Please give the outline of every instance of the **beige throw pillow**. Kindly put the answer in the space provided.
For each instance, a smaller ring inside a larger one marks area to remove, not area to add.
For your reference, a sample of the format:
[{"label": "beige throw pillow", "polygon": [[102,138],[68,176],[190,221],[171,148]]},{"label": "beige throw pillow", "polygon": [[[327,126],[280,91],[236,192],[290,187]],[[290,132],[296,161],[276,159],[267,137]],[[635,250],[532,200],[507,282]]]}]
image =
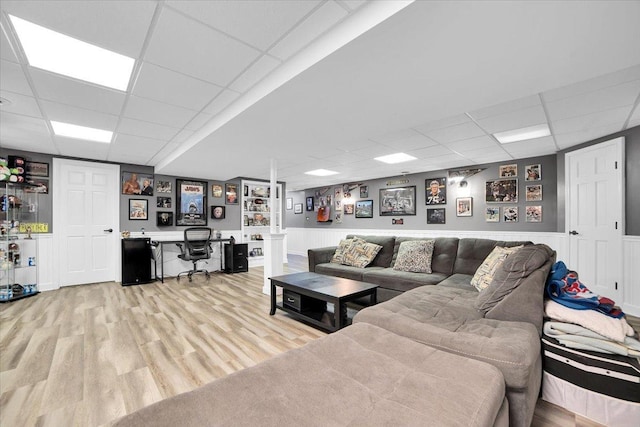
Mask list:
[{"label": "beige throw pillow", "polygon": [[495,273],[509,255],[519,250],[523,246],[517,246],[508,248],[496,246],[476,271],[470,283],[479,291],[481,291],[489,286],[493,279]]},{"label": "beige throw pillow", "polygon": [[342,264],[356,267],[363,268],[370,264],[374,259],[378,253],[382,249],[381,245],[370,243],[358,238],[354,238],[352,243],[345,248],[343,252],[343,259]]},{"label": "beige throw pillow", "polygon": [[413,241],[404,241],[400,244],[396,261],[394,265],[393,269],[399,271],[426,273],[432,273],[431,265],[435,241],[433,240],[417,240]]},{"label": "beige throw pillow", "polygon": [[351,245],[355,239],[344,239],[340,241],[340,242],[330,262],[333,263],[342,264],[344,260],[344,254],[348,249]]}]

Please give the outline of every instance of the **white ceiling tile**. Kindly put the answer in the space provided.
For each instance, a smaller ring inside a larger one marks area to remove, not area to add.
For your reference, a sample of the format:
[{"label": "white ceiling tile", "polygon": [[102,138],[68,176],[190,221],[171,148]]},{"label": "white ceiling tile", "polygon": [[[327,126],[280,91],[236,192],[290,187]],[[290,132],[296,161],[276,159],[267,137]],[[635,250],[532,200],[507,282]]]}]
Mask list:
[{"label": "white ceiling tile", "polygon": [[154,156],[150,158],[146,164],[153,165],[160,161],[170,154],[178,148],[180,144],[170,142],[160,149]]},{"label": "white ceiling tile", "polygon": [[49,120],[64,122],[82,126],[91,127],[104,130],[114,131],[118,122],[118,116],[106,114],[94,111],[72,107],[64,104],[60,104],[48,101],[41,101],[42,106]]},{"label": "white ceiling tile", "polygon": [[133,89],[134,95],[190,109],[199,111],[209,102],[222,91],[222,88],[213,84],[196,79],[174,71],[146,62],[141,66],[141,71]]},{"label": "white ceiling tile", "polygon": [[411,137],[390,142],[383,144],[390,147],[393,151],[398,152],[407,151],[430,147],[438,145],[438,143],[421,134],[417,134]]},{"label": "white ceiling tile", "polygon": [[144,98],[134,96],[130,96],[123,115],[127,117],[150,122],[159,124],[163,124],[177,128],[181,128],[190,120],[196,116],[197,112],[180,107]]},{"label": "white ceiling tile", "polygon": [[4,26],[0,21],[0,57],[1,59],[16,63],[18,62],[18,60],[11,45],[5,35]]},{"label": "white ceiling tile", "polygon": [[543,96],[546,102],[554,102],[566,98],[574,97],[583,94],[596,91],[640,79],[640,65],[636,65],[625,69],[591,79],[566,86],[556,89],[544,92]]},{"label": "white ceiling tile", "polygon": [[263,55],[260,59],[250,66],[248,70],[246,71],[230,84],[229,88],[243,93],[247,91],[281,64],[281,61],[267,55]]},{"label": "white ceiling tile", "polygon": [[20,65],[3,59],[0,62],[0,88],[6,91],[18,93],[29,96],[33,96],[33,93]]},{"label": "white ceiling tile", "polygon": [[583,131],[591,128],[617,124],[621,129],[631,111],[632,106],[630,105],[585,115],[552,122],[554,134],[564,134]]},{"label": "white ceiling tile", "polygon": [[432,157],[452,154],[452,151],[448,148],[440,145],[436,145],[436,146],[420,149],[415,150],[411,150],[407,153],[416,157],[420,159],[428,159]]},{"label": "white ceiling tile", "polygon": [[528,157],[538,155],[543,155],[553,153],[557,151],[552,135],[540,138],[506,144],[503,144],[504,150],[516,157]]},{"label": "white ceiling tile", "polygon": [[411,138],[421,134],[412,129],[403,129],[397,130],[392,132],[370,138],[372,141],[384,144],[395,141],[400,140]]},{"label": "white ceiling tile", "polygon": [[288,31],[317,5],[320,1],[247,1],[227,0],[186,2],[179,0],[171,0],[167,4],[195,18],[260,49],[265,50]]},{"label": "white ceiling tile", "polygon": [[0,90],[0,97],[9,100],[11,104],[3,104],[0,108],[4,111],[11,113],[29,116],[31,117],[42,118],[39,108],[34,98],[16,93],[13,93]]},{"label": "white ceiling tile", "polygon": [[206,124],[213,119],[214,116],[205,113],[201,113],[197,115],[186,125],[186,129],[194,131],[196,131],[203,127]]},{"label": "white ceiling tile", "polygon": [[484,135],[479,137],[478,137],[451,143],[447,144],[447,147],[452,150],[458,152],[466,152],[470,150],[474,150],[492,148],[498,147],[500,145],[494,139],[488,136]]},{"label": "white ceiling tile", "polygon": [[2,137],[1,143],[3,148],[10,148],[45,153],[58,154],[45,121],[42,119],[30,117],[9,113],[4,111],[0,111],[0,134]]},{"label": "white ceiling tile", "polygon": [[121,1],[99,0],[83,1],[69,0],[65,1],[35,0],[24,1],[2,0],[2,6],[3,10],[16,16],[89,43],[135,58],[139,56],[142,47],[156,6],[156,2],[146,1]]},{"label": "white ceiling tile", "polygon": [[[386,145],[370,141],[366,146],[366,147],[347,151],[357,156],[367,159],[372,159],[376,157],[392,154],[394,154],[394,150],[390,147]],[[384,164],[379,162],[375,162],[379,164]]]},{"label": "white ceiling tile", "polygon": [[221,86],[225,86],[259,56],[259,51],[220,33],[192,19],[184,17],[170,9],[165,8],[160,17],[146,54],[145,60],[210,82]]},{"label": "white ceiling tile", "polygon": [[143,121],[126,118],[122,118],[117,130],[118,133],[126,134],[168,141],[178,134],[180,129]]},{"label": "white ceiling tile", "polygon": [[172,143],[179,144],[185,141],[194,134],[194,131],[192,131],[187,129],[183,129],[174,137],[171,140]]},{"label": "white ceiling tile", "polygon": [[473,111],[469,113],[475,120],[485,119],[489,117],[502,115],[525,109],[532,107],[541,105],[540,97],[537,95],[530,96],[507,102]]},{"label": "white ceiling tile", "polygon": [[333,26],[346,16],[348,12],[333,1],[329,1],[323,5],[288,34],[272,48],[269,52],[275,56],[282,59],[287,59],[296,53]]},{"label": "white ceiling tile", "polygon": [[432,139],[442,144],[446,144],[457,141],[468,139],[485,135],[485,134],[474,122],[469,122],[461,124],[426,132],[426,135]]},{"label": "white ceiling tile", "polygon": [[610,87],[568,98],[564,98],[553,102],[547,102],[546,106],[551,121],[556,121],[568,118],[575,117],[628,105],[632,105],[640,93],[640,80],[635,80],[630,82]]},{"label": "white ceiling tile", "polygon": [[115,139],[111,144],[108,155],[108,160],[118,162],[138,164],[145,164],[164,147],[168,142],[135,136],[118,134]]},{"label": "white ceiling tile", "polygon": [[495,153],[484,155],[479,155],[474,157],[473,160],[475,164],[479,164],[490,163],[513,160],[513,157],[504,151],[500,153]]},{"label": "white ceiling tile", "polygon": [[118,91],[94,85],[85,83],[43,71],[31,68],[30,71],[38,96],[43,99],[59,103],[97,111],[105,113],[119,115],[125,100],[125,93]]},{"label": "white ceiling tile", "polygon": [[219,113],[237,99],[241,94],[225,89],[222,93],[215,98],[203,111],[210,114],[215,115]]},{"label": "white ceiling tile", "polygon": [[421,133],[426,134],[432,131],[436,130],[464,124],[472,122],[470,118],[464,114],[460,114],[455,116],[429,122],[416,126],[412,128]]},{"label": "white ceiling tile", "polygon": [[501,114],[500,115],[492,116],[482,119],[478,119],[477,122],[485,131],[492,134],[505,131],[518,129],[546,123],[547,121],[545,113],[541,105],[540,104],[535,106]]},{"label": "white ceiling tile", "polygon": [[563,149],[599,138],[622,130],[618,124],[612,124],[601,127],[593,128],[581,131],[565,134],[556,134],[555,137],[560,149]]},{"label": "white ceiling tile", "polygon": [[55,139],[61,155],[71,156],[78,158],[88,158],[96,160],[107,160],[109,148],[110,144],[94,142],[70,138],[56,136]]}]

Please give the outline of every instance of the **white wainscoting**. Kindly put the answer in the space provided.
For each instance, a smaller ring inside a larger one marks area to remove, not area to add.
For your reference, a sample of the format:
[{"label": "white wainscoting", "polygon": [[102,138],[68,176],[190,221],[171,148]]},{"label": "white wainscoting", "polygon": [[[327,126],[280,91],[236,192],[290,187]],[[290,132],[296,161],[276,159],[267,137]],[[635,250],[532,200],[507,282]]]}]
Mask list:
[{"label": "white wainscoting", "polygon": [[624,312],[631,315],[640,317],[640,236],[624,236],[623,241],[623,275],[622,292],[624,300],[622,304],[622,308]]},{"label": "white wainscoting", "polygon": [[58,289],[59,285],[54,278],[54,264],[53,260],[54,246],[53,234],[37,234],[33,236],[38,240],[38,245],[36,263],[38,271],[38,286],[40,291],[45,291]]}]

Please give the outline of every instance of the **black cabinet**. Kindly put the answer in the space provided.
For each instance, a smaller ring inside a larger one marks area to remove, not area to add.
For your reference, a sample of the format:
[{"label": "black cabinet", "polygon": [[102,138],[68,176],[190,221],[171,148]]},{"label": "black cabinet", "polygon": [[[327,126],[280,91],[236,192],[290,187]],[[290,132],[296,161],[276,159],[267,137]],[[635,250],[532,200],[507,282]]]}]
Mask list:
[{"label": "black cabinet", "polygon": [[225,270],[226,273],[248,272],[248,244],[227,244],[224,246]]},{"label": "black cabinet", "polygon": [[152,255],[151,242],[149,238],[128,238],[122,240],[122,286],[147,283],[152,282],[151,269],[151,263]]}]

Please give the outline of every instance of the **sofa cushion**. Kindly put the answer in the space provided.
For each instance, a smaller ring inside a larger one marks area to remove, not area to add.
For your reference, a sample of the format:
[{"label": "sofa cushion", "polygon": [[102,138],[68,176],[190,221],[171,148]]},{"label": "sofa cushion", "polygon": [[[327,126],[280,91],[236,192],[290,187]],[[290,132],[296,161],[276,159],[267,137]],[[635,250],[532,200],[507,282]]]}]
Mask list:
[{"label": "sofa cushion", "polygon": [[424,273],[432,273],[431,265],[434,246],[434,240],[426,240],[418,241],[407,241],[400,243],[399,248],[398,255],[393,267],[394,270],[409,272]]},{"label": "sofa cushion", "polygon": [[[458,238],[449,238],[439,237],[435,239],[431,265],[432,272],[437,273],[442,273],[449,276],[452,273],[458,247]],[[393,267],[395,263],[399,249],[401,243],[407,241],[424,240],[427,238],[403,237],[402,236],[395,239],[394,253],[391,265]]]},{"label": "sofa cushion", "polygon": [[363,272],[362,279],[363,281],[379,285],[380,287],[403,292],[420,286],[429,285],[435,285],[447,277],[444,273],[418,273],[397,271],[391,268],[383,269],[376,269],[366,268]]},{"label": "sofa cushion", "polygon": [[470,283],[473,276],[472,275],[455,273],[457,274],[453,274],[442,281],[438,283],[438,286],[446,287],[450,287],[460,289],[471,291],[477,291]]},{"label": "sofa cushion", "polygon": [[363,281],[363,272],[370,270],[385,270],[380,267],[367,267],[366,269],[350,266],[340,264],[330,263],[324,263],[316,265],[315,270],[316,273],[321,274],[345,278],[354,280]]},{"label": "sofa cushion", "polygon": [[500,267],[506,258],[520,248],[519,246],[507,248],[496,246],[478,268],[471,280],[470,284],[475,287],[479,291],[481,291],[488,287],[493,279],[495,273]]},{"label": "sofa cushion", "polygon": [[343,253],[343,264],[360,268],[364,268],[371,263],[381,249],[381,245],[366,242],[358,238],[355,238],[350,245],[346,246]]},{"label": "sofa cushion", "polygon": [[369,243],[380,245],[382,247],[370,265],[380,267],[390,267],[395,243],[395,237],[391,236],[378,236],[356,235],[347,235],[347,239],[357,237]]},{"label": "sofa cushion", "polygon": [[343,264],[344,259],[344,255],[346,251],[353,243],[353,239],[342,239],[339,243],[335,250],[334,254],[331,259],[331,263]]},{"label": "sofa cushion", "polygon": [[496,246],[507,247],[520,246],[532,243],[531,242],[519,241],[499,241],[488,239],[464,238],[459,241],[457,249],[457,254],[454,255],[455,264],[452,273],[458,273],[474,275],[480,265]]}]

